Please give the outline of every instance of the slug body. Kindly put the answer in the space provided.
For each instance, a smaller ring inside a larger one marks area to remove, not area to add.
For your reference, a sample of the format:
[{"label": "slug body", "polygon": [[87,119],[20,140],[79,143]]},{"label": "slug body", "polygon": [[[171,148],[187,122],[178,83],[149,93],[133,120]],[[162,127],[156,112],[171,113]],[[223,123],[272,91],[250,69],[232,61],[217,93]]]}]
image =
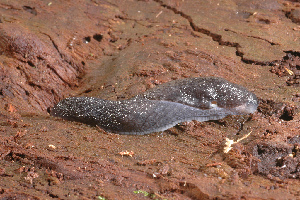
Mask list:
[{"label": "slug body", "polygon": [[51,115],[60,117],[68,120],[77,121],[92,125],[96,125],[107,131],[122,134],[136,134],[141,135],[165,130],[181,122],[195,120],[200,121],[217,120],[223,118],[228,115],[236,115],[252,113],[257,109],[258,102],[256,96],[243,87],[229,82],[220,78],[208,77],[206,78],[194,78],[178,80],[163,84],[145,92],[145,93],[128,100],[114,101],[104,100],[91,97],[73,97],[65,99],[60,102],[51,109]]}]

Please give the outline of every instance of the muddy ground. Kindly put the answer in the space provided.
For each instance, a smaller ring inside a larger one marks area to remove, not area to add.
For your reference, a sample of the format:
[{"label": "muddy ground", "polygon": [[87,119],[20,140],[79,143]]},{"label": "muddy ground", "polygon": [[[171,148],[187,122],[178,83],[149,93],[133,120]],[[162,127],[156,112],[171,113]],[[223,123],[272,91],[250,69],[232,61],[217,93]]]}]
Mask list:
[{"label": "muddy ground", "polygon": [[[34,0],[16,1],[0,0],[0,141],[0,199],[217,199],[300,199],[300,114],[300,2],[296,0],[285,1],[263,0],[177,0],[108,0],[38,1]],[[105,132],[95,127],[51,117],[48,113],[49,109],[61,99],[71,96],[91,96],[113,100],[127,99],[165,82],[177,79],[215,75],[244,86],[257,95],[260,101],[259,109],[254,114],[242,116],[230,116],[218,121],[184,123],[163,132],[140,136],[120,135]],[[226,139],[236,141],[243,136],[247,137],[235,144],[228,153],[224,153]]]}]

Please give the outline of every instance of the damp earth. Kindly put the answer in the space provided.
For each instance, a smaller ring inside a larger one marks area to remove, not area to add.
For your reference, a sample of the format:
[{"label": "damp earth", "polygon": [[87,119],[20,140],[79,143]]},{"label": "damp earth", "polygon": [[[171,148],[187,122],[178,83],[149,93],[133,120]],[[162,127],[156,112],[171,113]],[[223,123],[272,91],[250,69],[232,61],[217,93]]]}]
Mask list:
[{"label": "damp earth", "polygon": [[[299,112],[300,100],[300,1],[268,0],[192,1],[140,0],[45,1],[28,0],[24,1],[0,1],[0,82],[0,199],[212,199],[300,199],[300,116]],[[48,113],[51,107],[64,98],[76,96],[96,97],[111,100],[129,99],[160,84],[179,79],[208,76],[221,77],[229,81],[243,86],[258,96],[259,104],[256,113],[239,116],[231,116],[215,121],[199,122],[195,121],[182,123],[166,131],[144,135],[119,135],[106,132],[97,127],[52,117]],[[233,141],[232,148],[228,151],[228,141]]]}]

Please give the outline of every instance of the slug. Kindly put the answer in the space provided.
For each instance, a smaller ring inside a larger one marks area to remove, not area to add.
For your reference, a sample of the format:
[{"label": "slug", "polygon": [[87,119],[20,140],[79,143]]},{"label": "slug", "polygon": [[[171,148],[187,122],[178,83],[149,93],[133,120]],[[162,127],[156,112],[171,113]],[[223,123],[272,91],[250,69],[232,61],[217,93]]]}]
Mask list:
[{"label": "slug", "polygon": [[255,112],[258,105],[258,101],[256,96],[245,88],[236,84],[231,83],[222,78],[210,77],[198,77],[172,81],[158,86],[145,92],[145,93],[128,100],[114,101],[107,100],[91,97],[73,97],[65,99],[61,101],[51,109],[50,114],[68,120],[77,121],[91,125],[97,125],[106,131],[121,134],[135,134],[140,135],[162,131],[172,127],[181,122],[195,120],[200,121],[217,120],[223,118],[228,115],[236,115],[247,114]]}]

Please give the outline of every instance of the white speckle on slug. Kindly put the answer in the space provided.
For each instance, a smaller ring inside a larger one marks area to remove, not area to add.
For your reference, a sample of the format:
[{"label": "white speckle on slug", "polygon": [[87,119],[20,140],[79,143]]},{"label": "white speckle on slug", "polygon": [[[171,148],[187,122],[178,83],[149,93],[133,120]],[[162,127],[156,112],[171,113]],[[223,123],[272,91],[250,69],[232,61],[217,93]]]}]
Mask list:
[{"label": "white speckle on slug", "polygon": [[209,77],[207,78],[193,78],[174,81],[160,85],[148,91],[144,95],[139,95],[130,100],[116,101],[111,101],[99,99],[91,97],[78,97],[68,98],[60,102],[51,110],[51,114],[69,120],[74,120],[93,125],[96,125],[107,131],[123,134],[144,134],[161,131],[165,130],[181,122],[194,120],[203,121],[220,119],[228,115],[245,114],[255,112],[258,103],[256,96],[243,87],[229,82],[220,78]]}]

